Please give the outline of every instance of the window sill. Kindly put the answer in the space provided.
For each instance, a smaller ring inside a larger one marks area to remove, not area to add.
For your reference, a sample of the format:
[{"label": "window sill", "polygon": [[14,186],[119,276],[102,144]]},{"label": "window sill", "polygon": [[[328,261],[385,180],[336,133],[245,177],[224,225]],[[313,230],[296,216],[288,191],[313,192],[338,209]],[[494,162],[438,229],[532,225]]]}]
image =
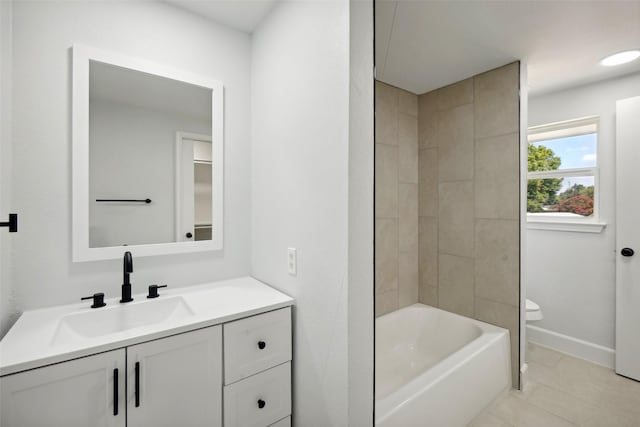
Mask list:
[{"label": "window sill", "polygon": [[526,229],[556,231],[574,232],[593,233],[601,233],[607,225],[606,223],[598,222],[591,222],[561,221],[539,220],[535,220],[527,219]]}]

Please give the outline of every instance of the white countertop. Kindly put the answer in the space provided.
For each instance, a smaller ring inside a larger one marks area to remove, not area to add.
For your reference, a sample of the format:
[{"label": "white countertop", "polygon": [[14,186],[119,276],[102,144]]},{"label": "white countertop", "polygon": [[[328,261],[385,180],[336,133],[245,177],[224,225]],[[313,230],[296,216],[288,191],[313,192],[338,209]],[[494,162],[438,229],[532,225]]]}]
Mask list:
[{"label": "white countertop", "polygon": [[140,304],[150,304],[174,296],[180,296],[188,306],[191,313],[187,318],[169,319],[161,323],[156,323],[99,336],[68,342],[58,343],[54,339],[59,332],[61,320],[66,316],[101,310],[116,310],[120,307],[119,298],[106,299],[107,306],[95,309],[90,308],[91,301],[68,305],[25,311],[14,325],[0,342],[0,376],[6,375],[51,364],[115,349],[196,329],[216,325],[260,313],[292,305],[295,301],[290,297],[249,276],[235,279],[171,289],[167,288],[159,290],[161,296],[156,299],[146,299],[146,293],[134,294],[134,301],[126,304],[128,308]]}]

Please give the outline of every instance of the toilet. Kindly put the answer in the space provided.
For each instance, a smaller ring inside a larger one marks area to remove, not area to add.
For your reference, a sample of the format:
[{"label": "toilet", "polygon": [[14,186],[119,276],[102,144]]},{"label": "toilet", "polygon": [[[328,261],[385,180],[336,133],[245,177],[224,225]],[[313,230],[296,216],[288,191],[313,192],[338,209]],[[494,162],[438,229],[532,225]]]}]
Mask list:
[{"label": "toilet", "polygon": [[526,322],[530,322],[542,320],[544,318],[541,310],[539,305],[532,301],[526,298]]}]

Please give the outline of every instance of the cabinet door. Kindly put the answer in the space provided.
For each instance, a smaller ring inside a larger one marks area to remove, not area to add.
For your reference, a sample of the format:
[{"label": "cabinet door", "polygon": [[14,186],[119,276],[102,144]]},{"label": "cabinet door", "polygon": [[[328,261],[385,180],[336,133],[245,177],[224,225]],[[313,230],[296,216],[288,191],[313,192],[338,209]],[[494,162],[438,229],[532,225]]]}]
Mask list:
[{"label": "cabinet door", "polygon": [[94,426],[99,427],[125,427],[125,349],[120,349],[2,377],[0,381],[1,402],[0,423],[1,427],[49,427],[53,426],[80,427]]},{"label": "cabinet door", "polygon": [[222,422],[222,326],[215,326],[133,346],[127,348],[127,397],[128,427],[161,426],[174,427],[178,426],[185,427],[197,426],[220,427]]}]

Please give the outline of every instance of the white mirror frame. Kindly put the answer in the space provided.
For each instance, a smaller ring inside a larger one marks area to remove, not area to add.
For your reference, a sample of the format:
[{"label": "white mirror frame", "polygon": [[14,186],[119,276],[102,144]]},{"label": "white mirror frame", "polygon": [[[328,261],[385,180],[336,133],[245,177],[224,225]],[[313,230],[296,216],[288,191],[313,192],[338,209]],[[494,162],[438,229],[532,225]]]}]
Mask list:
[{"label": "white mirror frame", "polygon": [[[120,258],[126,250],[131,251],[134,256],[149,256],[219,250],[223,249],[223,226],[224,132],[224,89],[222,83],[214,79],[150,62],[145,60],[82,45],[73,44],[72,74],[72,256],[73,262],[81,262]],[[212,223],[213,231],[212,240],[202,241],[181,242],[93,248],[89,246],[89,66],[90,60],[96,61],[204,87],[212,90],[212,154],[214,159],[220,159],[212,174]]]}]

